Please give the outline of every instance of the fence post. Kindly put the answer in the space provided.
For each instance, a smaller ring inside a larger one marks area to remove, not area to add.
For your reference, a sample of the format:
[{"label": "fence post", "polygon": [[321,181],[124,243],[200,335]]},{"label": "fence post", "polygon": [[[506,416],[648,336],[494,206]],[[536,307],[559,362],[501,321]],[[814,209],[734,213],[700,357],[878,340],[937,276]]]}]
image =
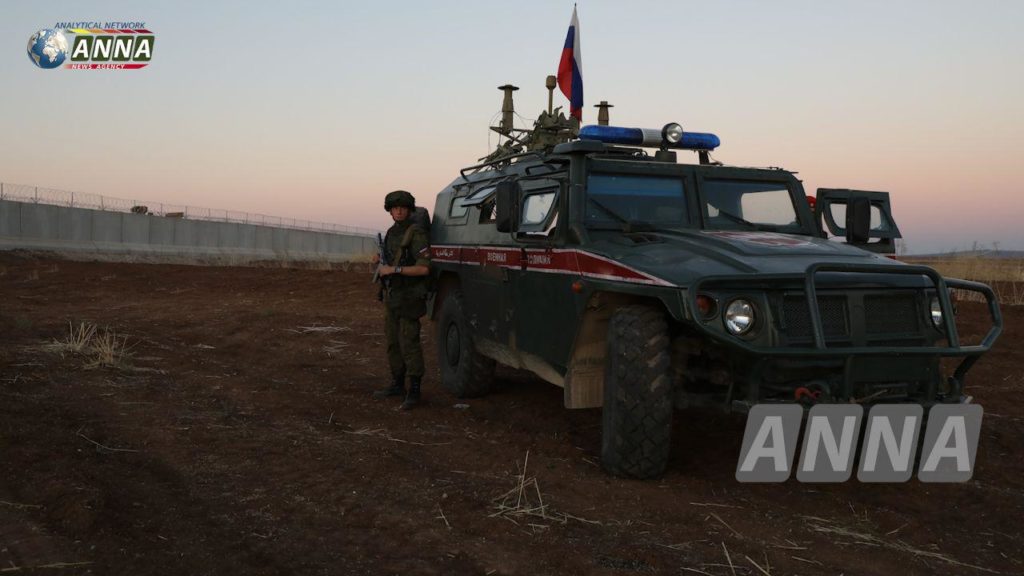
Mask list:
[{"label": "fence post", "polygon": [[70,193],[70,203],[69,207],[74,207],[74,193],[72,190]]},{"label": "fence post", "polygon": [[34,202],[37,203],[38,203],[38,186],[34,187]]},{"label": "fence post", "polygon": [[2,200],[4,195],[4,188],[3,190],[4,185],[3,182],[0,182],[0,200]]}]

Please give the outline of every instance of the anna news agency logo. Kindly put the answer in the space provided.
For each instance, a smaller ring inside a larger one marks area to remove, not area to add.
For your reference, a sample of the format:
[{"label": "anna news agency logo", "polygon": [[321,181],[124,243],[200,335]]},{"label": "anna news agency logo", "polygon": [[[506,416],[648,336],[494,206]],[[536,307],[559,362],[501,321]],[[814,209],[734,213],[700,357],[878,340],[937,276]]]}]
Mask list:
[{"label": "anna news agency logo", "polygon": [[[929,410],[925,427],[923,406],[912,404],[883,404],[872,406],[861,436],[864,407],[858,404],[819,404],[810,409],[804,431],[801,456],[797,465],[796,476],[798,481],[830,483],[847,481],[852,476],[858,441],[862,443],[856,479],[864,483],[907,482],[913,474],[919,443],[921,451],[916,476],[921,482],[932,483],[966,482],[972,477],[983,411],[979,404],[937,404]],[[760,404],[752,407],[749,413],[735,479],[741,482],[784,482],[790,477],[804,410],[800,405]]]},{"label": "anna news agency logo", "polygon": [[[30,37],[27,48],[28,56],[36,66],[46,69],[62,67],[66,69],[139,69],[147,66],[152,58],[155,35],[147,29],[144,22],[58,22],[54,28],[40,29]],[[66,33],[73,35],[69,45]]]}]

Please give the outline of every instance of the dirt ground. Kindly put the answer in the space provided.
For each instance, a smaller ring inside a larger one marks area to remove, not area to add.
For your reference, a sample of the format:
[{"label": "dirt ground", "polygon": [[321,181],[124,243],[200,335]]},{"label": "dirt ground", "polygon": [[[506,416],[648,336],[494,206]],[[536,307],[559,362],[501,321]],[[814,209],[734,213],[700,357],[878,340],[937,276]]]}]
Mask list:
[{"label": "dirt ground", "polygon": [[[643,482],[611,478],[599,469],[600,410],[563,410],[560,389],[521,373],[500,370],[498,391],[484,399],[458,401],[438,387],[434,362],[433,325],[424,325],[429,368],[423,408],[405,413],[369,394],[384,383],[381,313],[366,271],[195,267],[163,265],[69,262],[8,253],[0,255],[0,572],[52,574],[739,574],[1024,574],[1024,346],[1024,306],[1003,307],[1007,327],[996,348],[972,370],[968,391],[986,409],[974,478],[966,484],[812,485],[741,485],[733,479],[745,420],[737,415],[678,412],[669,471],[659,480]],[[125,367],[89,367],[90,357],[56,349],[51,343],[67,338],[69,322],[92,322],[126,337],[131,356]],[[500,512],[501,496],[514,508],[524,460],[530,506],[538,507],[536,486],[546,507],[532,515]],[[962,331],[979,334],[985,319],[980,304],[963,303],[959,314]]]}]

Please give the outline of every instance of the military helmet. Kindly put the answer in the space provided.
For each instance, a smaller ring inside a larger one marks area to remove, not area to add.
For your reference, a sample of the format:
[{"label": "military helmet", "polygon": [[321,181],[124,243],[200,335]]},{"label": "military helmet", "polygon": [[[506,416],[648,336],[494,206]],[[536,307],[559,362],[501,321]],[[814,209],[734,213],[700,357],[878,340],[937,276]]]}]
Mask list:
[{"label": "military helmet", "polygon": [[390,211],[394,207],[406,207],[412,210],[415,208],[415,199],[411,193],[403,190],[396,190],[386,195],[384,207],[386,211]]}]

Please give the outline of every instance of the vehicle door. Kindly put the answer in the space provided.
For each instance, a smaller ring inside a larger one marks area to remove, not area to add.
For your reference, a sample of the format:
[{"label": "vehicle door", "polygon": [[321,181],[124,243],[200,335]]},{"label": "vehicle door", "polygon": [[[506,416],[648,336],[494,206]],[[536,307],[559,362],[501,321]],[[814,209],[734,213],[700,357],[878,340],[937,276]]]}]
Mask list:
[{"label": "vehicle door", "polygon": [[456,200],[460,210],[466,210],[466,226],[460,251],[460,260],[463,270],[463,290],[469,318],[476,328],[479,336],[503,344],[507,344],[511,328],[509,315],[505,312],[512,306],[507,288],[508,280],[508,266],[516,250],[507,235],[497,232],[495,218],[495,184],[486,183],[473,186],[466,196]]},{"label": "vehicle door", "polygon": [[515,329],[515,347],[520,351],[540,357],[564,373],[565,360],[572,345],[574,318],[574,306],[572,284],[578,278],[572,274],[574,253],[564,249],[565,221],[560,209],[566,190],[564,182],[548,179],[522,181],[517,230],[515,236],[519,250],[518,269],[510,269],[510,280],[508,288],[514,306],[511,312]]}]

